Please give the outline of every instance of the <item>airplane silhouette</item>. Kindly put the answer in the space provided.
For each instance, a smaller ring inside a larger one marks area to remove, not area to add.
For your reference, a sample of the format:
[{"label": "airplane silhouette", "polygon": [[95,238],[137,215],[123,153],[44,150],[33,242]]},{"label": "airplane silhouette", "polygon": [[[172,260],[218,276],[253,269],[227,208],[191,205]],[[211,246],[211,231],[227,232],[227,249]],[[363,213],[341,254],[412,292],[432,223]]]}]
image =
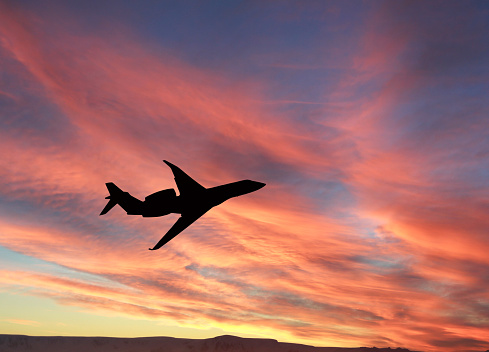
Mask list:
[{"label": "airplane silhouette", "polygon": [[106,199],[110,200],[100,214],[101,215],[107,214],[117,203],[126,211],[127,215],[141,215],[144,217],[157,217],[167,215],[171,213],[181,214],[177,221],[153,248],[148,248],[151,250],[156,250],[163,246],[212,208],[231,198],[253,192],[265,186],[265,183],[248,180],[239,181],[210,188],[206,188],[201,185],[176,166],[165,160],[163,160],[171,169],[180,194],[177,196],[174,189],[168,189],[159,191],[145,197],[144,201],[139,200],[128,193],[123,191],[112,182],[106,184],[108,190],[110,194]]}]

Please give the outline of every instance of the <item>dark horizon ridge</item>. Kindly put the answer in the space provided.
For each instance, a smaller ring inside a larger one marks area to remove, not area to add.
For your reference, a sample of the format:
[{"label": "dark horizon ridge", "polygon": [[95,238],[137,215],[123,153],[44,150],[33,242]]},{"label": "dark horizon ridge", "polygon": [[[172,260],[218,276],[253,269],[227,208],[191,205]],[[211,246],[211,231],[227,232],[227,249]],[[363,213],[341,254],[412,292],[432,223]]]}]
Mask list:
[{"label": "dark horizon ridge", "polygon": [[0,351],[5,352],[21,352],[25,351],[38,352],[50,351],[55,352],[67,351],[74,352],[82,351],[101,352],[112,351],[125,352],[133,351],[136,347],[138,352],[225,352],[239,351],[244,352],[369,352],[421,352],[398,347],[387,347],[383,348],[373,347],[317,347],[303,344],[282,342],[269,338],[247,338],[230,335],[222,335],[206,339],[179,338],[163,336],[141,337],[112,337],[90,336],[38,336],[7,334],[0,334]]}]

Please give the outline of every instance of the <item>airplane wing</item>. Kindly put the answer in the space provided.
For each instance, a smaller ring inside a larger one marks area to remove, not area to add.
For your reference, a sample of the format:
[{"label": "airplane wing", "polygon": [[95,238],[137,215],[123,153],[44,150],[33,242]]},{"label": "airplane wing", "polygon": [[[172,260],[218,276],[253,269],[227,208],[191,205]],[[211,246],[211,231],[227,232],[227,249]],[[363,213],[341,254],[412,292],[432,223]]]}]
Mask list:
[{"label": "airplane wing", "polygon": [[196,181],[189,176],[179,168],[171,163],[165,160],[163,160],[171,169],[174,175],[174,178],[180,193],[182,195],[199,192],[206,189]]},{"label": "airplane wing", "polygon": [[149,250],[156,250],[163,246],[193,223],[206,212],[195,215],[189,215],[181,216],[176,222],[170,229],[160,240],[153,248],[149,248]]}]

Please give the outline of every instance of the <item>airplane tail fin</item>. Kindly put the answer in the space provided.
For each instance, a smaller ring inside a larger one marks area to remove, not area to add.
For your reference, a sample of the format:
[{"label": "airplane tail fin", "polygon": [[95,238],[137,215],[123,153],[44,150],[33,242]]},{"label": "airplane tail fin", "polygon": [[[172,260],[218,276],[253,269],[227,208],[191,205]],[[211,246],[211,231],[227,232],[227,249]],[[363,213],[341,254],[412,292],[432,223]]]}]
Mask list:
[{"label": "airplane tail fin", "polygon": [[142,206],[143,202],[136,198],[132,196],[127,192],[124,192],[112,182],[108,183],[105,183],[110,194],[106,199],[110,200],[99,215],[103,215],[109,212],[114,206],[118,204],[126,211],[128,215],[142,215]]}]

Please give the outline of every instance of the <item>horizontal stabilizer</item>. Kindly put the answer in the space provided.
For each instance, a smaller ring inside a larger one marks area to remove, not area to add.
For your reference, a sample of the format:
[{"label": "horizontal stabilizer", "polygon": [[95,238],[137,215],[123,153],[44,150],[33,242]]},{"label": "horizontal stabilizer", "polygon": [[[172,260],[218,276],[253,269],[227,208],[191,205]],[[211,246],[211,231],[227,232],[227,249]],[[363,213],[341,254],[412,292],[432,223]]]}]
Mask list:
[{"label": "horizontal stabilizer", "polygon": [[111,199],[108,197],[106,198],[109,198],[109,201],[105,207],[100,214],[100,215],[104,215],[105,214],[113,208],[117,203],[115,200]]},{"label": "horizontal stabilizer", "polygon": [[125,192],[118,187],[114,183],[110,182],[106,184],[107,188],[110,194],[106,199],[110,200],[102,211],[100,215],[104,215],[108,212],[117,204],[129,215],[142,215],[143,207],[144,202],[132,196],[127,192]]}]

